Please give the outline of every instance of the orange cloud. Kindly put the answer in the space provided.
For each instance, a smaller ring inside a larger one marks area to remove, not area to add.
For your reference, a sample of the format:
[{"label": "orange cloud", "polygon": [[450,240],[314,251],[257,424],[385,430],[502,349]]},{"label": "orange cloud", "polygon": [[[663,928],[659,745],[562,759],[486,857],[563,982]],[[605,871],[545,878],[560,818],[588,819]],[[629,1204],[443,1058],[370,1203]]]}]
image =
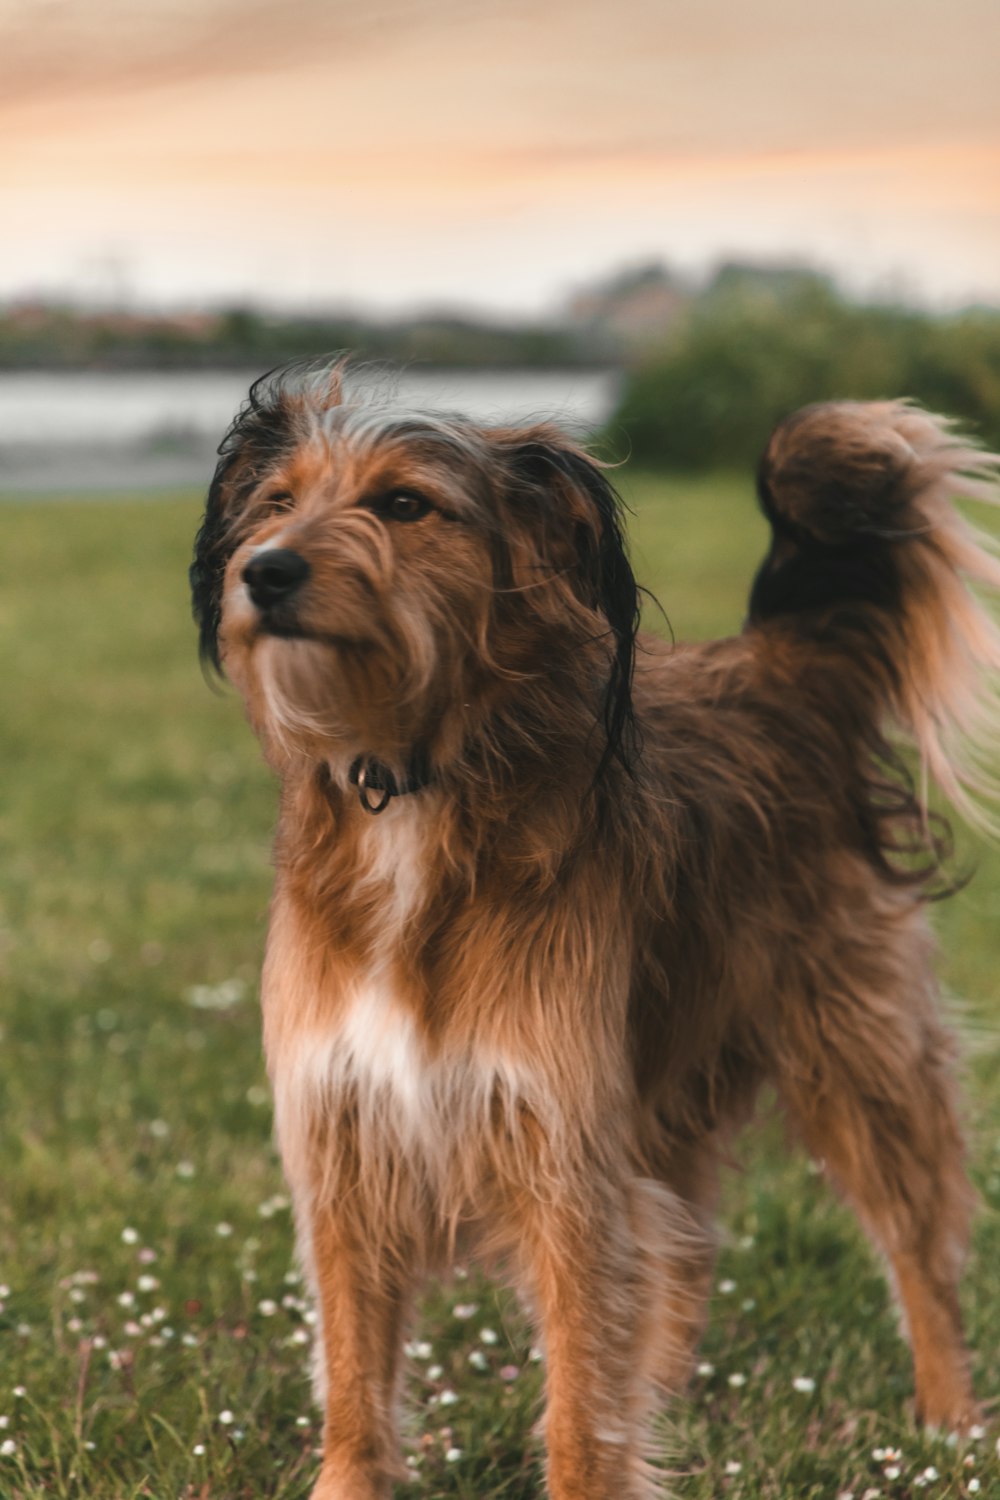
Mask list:
[{"label": "orange cloud", "polygon": [[[51,0],[43,32],[27,0],[0,0],[0,124],[9,147],[0,158],[0,213],[26,237],[56,241],[65,265],[108,246],[139,264],[200,239],[225,263],[224,245],[267,243],[274,265],[336,263],[330,243],[356,245],[355,260],[372,260],[367,247],[396,227],[405,242],[421,224],[423,265],[446,260],[458,233],[486,265],[494,239],[516,223],[520,252],[555,267],[560,234],[565,264],[575,276],[583,255],[690,254],[781,246],[859,263],[869,254],[903,266],[940,258],[942,270],[1000,288],[1000,93],[994,84],[1000,17],[995,0],[951,0],[947,7],[902,0],[844,0],[823,16],[792,0],[555,0],[539,8],[513,0],[267,0]],[[0,286],[38,259],[15,235],[0,247]]]}]

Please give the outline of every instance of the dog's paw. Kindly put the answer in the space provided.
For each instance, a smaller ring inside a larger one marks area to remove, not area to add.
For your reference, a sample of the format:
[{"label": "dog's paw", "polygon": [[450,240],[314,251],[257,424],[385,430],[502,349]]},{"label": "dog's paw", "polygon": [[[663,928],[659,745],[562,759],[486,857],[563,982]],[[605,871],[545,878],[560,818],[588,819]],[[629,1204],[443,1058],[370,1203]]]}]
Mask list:
[{"label": "dog's paw", "polygon": [[925,1397],[917,1404],[916,1413],[918,1424],[929,1433],[945,1437],[952,1436],[959,1438],[984,1435],[986,1423],[985,1412],[970,1393],[941,1391]]},{"label": "dog's paw", "polygon": [[310,1495],[310,1500],[389,1500],[392,1488],[388,1482],[374,1482],[369,1476],[361,1474],[347,1474],[343,1470],[335,1471],[324,1466]]}]

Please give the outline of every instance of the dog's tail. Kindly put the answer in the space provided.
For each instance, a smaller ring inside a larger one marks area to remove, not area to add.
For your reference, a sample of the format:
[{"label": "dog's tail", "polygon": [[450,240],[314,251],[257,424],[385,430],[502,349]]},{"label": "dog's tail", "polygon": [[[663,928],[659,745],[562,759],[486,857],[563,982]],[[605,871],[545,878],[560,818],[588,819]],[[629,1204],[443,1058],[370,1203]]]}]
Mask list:
[{"label": "dog's tail", "polygon": [[924,767],[967,820],[996,832],[1000,825],[991,807],[1000,798],[1000,695],[1000,629],[974,588],[1000,590],[1000,547],[958,513],[955,499],[1000,503],[999,458],[982,452],[955,432],[951,423],[904,402],[842,403],[806,407],[783,422],[771,437],[759,470],[760,501],[773,529],[772,547],[755,580],[750,602],[749,627],[772,621],[834,649],[842,670],[862,675],[880,720],[891,720],[913,737]]}]

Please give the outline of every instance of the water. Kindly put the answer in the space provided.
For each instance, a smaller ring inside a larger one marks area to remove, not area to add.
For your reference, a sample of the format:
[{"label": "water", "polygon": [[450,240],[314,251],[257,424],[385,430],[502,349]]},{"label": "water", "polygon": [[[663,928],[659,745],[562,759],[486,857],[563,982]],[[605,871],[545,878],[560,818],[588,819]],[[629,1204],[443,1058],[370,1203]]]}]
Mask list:
[{"label": "water", "polygon": [[[24,491],[144,488],[201,482],[211,473],[213,449],[246,394],[249,378],[240,372],[66,373],[0,373],[0,491]],[[416,408],[460,411],[479,421],[517,424],[549,417],[581,435],[600,426],[614,410],[621,378],[614,370],[476,370],[466,371],[406,370],[397,377],[399,401]]]}]

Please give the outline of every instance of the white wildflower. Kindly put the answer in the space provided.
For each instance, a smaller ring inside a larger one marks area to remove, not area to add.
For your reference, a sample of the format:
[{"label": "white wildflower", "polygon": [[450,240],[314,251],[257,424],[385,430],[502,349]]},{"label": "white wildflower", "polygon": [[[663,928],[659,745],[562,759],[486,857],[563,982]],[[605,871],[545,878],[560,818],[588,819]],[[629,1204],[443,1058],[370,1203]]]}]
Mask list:
[{"label": "white wildflower", "polygon": [[197,985],[189,987],[185,997],[190,1005],[195,1009],[225,1011],[240,1003],[246,994],[247,987],[244,980],[237,978],[232,978],[214,986],[208,985]]}]

